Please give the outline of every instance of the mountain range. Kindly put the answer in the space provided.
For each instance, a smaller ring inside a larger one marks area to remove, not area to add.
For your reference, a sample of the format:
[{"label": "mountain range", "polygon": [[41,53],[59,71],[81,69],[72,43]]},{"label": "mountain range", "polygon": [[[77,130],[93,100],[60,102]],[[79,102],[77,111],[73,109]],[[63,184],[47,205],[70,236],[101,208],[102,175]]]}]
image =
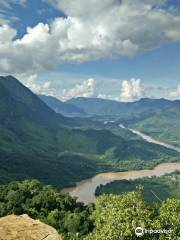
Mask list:
[{"label": "mountain range", "polygon": [[72,117],[79,116],[86,116],[86,114],[84,110],[74,105],[67,102],[63,102],[56,98],[51,96],[42,95],[38,95],[41,100],[43,101],[51,108],[57,113],[59,113],[66,116],[74,116]]},{"label": "mountain range", "polygon": [[144,98],[138,101],[134,102],[121,102],[110,100],[101,99],[95,98],[77,98],[69,100],[66,102],[62,102],[55,98],[48,96],[44,96],[40,98],[50,107],[57,112],[67,116],[95,117],[97,119],[102,121],[108,117],[108,119],[118,122],[130,127],[135,128],[148,134],[162,141],[179,146],[180,146],[180,100],[173,101],[165,99],[154,99]]},{"label": "mountain range", "polygon": [[88,116],[86,115],[92,116],[96,115],[97,116],[119,116],[123,114],[125,116],[133,114],[137,114],[149,111],[151,112],[161,110],[172,108],[180,107],[180,100],[171,101],[166,99],[155,99],[143,98],[137,101],[133,102],[122,102],[111,100],[96,98],[86,98],[80,97],[71,99],[65,102],[63,102],[56,98],[51,96],[39,95],[40,98],[51,108],[56,112],[64,115],[71,116]]},{"label": "mountain range", "polygon": [[107,115],[116,116],[121,116],[122,114],[126,116],[129,115],[134,114],[138,114],[144,112],[150,111],[165,110],[165,109],[180,106],[180,100],[172,101],[164,99],[152,99],[146,98],[138,100],[140,101],[130,102],[121,102],[110,100],[101,99],[93,98],[75,98],[77,99],[72,99],[66,102],[84,110],[86,114],[93,115],[104,115],[109,116]]},{"label": "mountain range", "polygon": [[148,143],[138,138],[131,134],[126,130],[117,128],[112,129],[103,125],[103,124],[88,118],[66,117],[54,111],[37,96],[11,75],[6,77],[0,77],[0,173],[0,182],[3,183],[9,182],[14,180],[31,179],[35,178],[45,183],[54,185],[60,188],[71,185],[80,180],[91,176],[99,172],[108,171],[116,171],[135,168],[151,167],[158,163],[165,161],[174,161],[179,156],[176,152],[154,144]]}]

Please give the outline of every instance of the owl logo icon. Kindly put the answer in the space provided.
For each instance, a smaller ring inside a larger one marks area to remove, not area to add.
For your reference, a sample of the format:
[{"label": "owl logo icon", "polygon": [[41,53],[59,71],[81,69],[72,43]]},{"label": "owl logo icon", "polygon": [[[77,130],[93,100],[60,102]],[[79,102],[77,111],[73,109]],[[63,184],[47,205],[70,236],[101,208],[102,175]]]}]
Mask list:
[{"label": "owl logo icon", "polygon": [[136,236],[140,237],[144,235],[144,229],[141,227],[137,227],[135,230],[135,232]]}]

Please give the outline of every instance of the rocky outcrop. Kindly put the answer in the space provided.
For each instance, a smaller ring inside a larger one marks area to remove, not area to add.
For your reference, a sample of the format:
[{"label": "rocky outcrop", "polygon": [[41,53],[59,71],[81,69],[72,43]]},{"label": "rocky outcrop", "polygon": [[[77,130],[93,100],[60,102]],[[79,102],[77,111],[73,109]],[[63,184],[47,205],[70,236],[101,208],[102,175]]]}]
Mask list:
[{"label": "rocky outcrop", "polygon": [[27,215],[15,216],[16,215],[11,215],[1,218],[0,219],[0,240],[61,240],[60,236],[54,228],[39,221],[40,220],[35,220],[31,218]]}]

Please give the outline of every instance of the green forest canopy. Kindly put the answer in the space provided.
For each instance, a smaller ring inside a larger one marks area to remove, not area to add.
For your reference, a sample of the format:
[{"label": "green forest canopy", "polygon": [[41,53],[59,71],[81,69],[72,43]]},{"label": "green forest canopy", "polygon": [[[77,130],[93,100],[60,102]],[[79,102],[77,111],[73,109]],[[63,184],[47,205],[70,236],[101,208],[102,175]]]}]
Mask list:
[{"label": "green forest canopy", "polygon": [[[180,228],[179,224],[180,214],[180,200],[174,199],[169,199],[163,202],[159,205],[150,205],[145,202],[139,192],[132,192],[120,195],[103,195],[96,199],[96,203],[85,206],[83,203],[79,203],[73,198],[68,195],[63,195],[50,186],[43,185],[39,182],[35,180],[28,180],[21,182],[13,182],[6,185],[0,185],[0,217],[12,214],[16,214],[18,215],[26,213],[33,218],[38,219],[56,228],[62,236],[64,240],[76,240],[80,239],[93,240],[112,240],[123,239],[132,240],[136,239],[135,232],[135,228],[140,226],[149,229],[172,229],[171,239],[178,240],[180,236]],[[142,239],[165,239],[165,234],[157,234],[155,235],[144,235]]]}]

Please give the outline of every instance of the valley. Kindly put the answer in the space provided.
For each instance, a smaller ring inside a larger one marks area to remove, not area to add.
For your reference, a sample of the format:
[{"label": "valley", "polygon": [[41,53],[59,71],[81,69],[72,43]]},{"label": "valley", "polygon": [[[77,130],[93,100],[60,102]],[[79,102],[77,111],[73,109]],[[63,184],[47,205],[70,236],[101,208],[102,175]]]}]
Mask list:
[{"label": "valley", "polygon": [[[95,176],[93,178],[87,179],[77,183],[76,187],[63,189],[62,193],[68,193],[73,197],[77,197],[78,201],[83,202],[86,204],[90,203],[95,202],[96,198],[96,195],[98,195],[102,187],[102,193],[109,193],[116,194],[116,192],[112,190],[106,191],[106,186],[111,186],[110,184],[111,182],[113,187],[113,182],[119,180],[132,180],[136,179],[140,180],[140,179],[145,177],[162,176],[166,174],[172,173],[177,170],[179,170],[180,172],[180,163],[165,163],[157,166],[154,169],[150,170],[140,170],[134,171],[120,172],[116,172],[102,173]],[[119,187],[119,193],[126,192],[125,189],[121,189],[121,184]],[[139,185],[135,183],[135,186]],[[135,190],[135,187],[132,189]]]},{"label": "valley", "polygon": [[[102,173],[97,175],[92,178],[81,181],[76,184],[76,187],[72,188],[66,188],[62,190],[62,192],[67,193],[68,193],[73,197],[77,197],[77,201],[84,202],[85,204],[95,202],[96,197],[94,196],[98,195],[101,190],[101,188],[106,190],[106,185],[109,186],[108,184],[120,179],[130,180],[131,179],[140,179],[145,177],[162,176],[166,174],[171,173],[177,170],[179,170],[180,172],[180,163],[169,163],[165,164],[161,164],[157,166],[152,170],[147,170],[116,172]],[[180,148],[158,141],[136,130],[126,128],[124,125],[120,124],[119,125],[120,128],[125,129],[142,138],[146,141],[155,144],[165,147],[165,148],[173,150],[179,153],[180,153]],[[114,193],[116,192],[109,192],[111,191],[108,192],[116,194]],[[180,188],[177,192],[179,191],[180,193]],[[121,189],[121,186],[118,187]],[[105,186],[104,188],[103,188],[104,184]],[[108,122],[105,123],[108,124]],[[115,124],[115,122],[112,123]]]},{"label": "valley", "polygon": [[[159,145],[164,147],[175,151],[179,153],[180,153],[180,148],[175,146],[173,146],[169,144],[159,141],[141,132],[134,129],[128,128],[127,128],[129,131],[137,135],[138,136],[139,136],[146,141],[152,143]],[[126,127],[124,125],[120,124],[119,126],[124,129],[126,129]]]},{"label": "valley", "polygon": [[[0,217],[12,214],[20,215],[26,214],[35,219],[39,219],[55,228],[65,240],[94,239],[95,235],[99,236],[97,219],[106,213],[100,211],[95,218],[101,201],[108,206],[109,202],[118,203],[118,208],[124,204],[120,201],[129,201],[130,205],[132,200],[143,205],[150,199],[149,195],[136,189],[137,185],[144,185],[144,189],[150,186],[155,191],[162,188],[161,197],[163,201],[162,206],[166,203],[166,197],[171,197],[173,202],[175,209],[178,205],[179,189],[172,183],[164,180],[164,175],[171,174],[176,170],[180,170],[180,150],[177,140],[174,145],[171,137],[179,134],[178,129],[174,129],[178,123],[178,107],[176,108],[177,114],[174,118],[175,124],[170,128],[164,129],[158,128],[161,132],[171,131],[167,138],[161,139],[163,135],[153,136],[151,129],[145,126],[141,133],[141,122],[155,115],[162,108],[167,112],[175,109],[174,105],[180,103],[161,100],[144,99],[133,103],[123,103],[100,99],[90,99],[86,98],[74,99],[65,102],[49,97],[36,95],[15,78],[11,76],[0,77],[0,188]],[[99,196],[96,200],[95,195],[108,192],[115,195]],[[158,181],[159,185],[155,188],[149,177]],[[126,186],[126,191],[122,191],[121,185]],[[131,234],[135,234],[132,226],[131,228]],[[168,192],[163,191],[168,186]],[[157,215],[157,220],[161,217]]]},{"label": "valley", "polygon": [[0,240],[156,240],[180,240],[180,1],[173,0],[39,0],[0,0]]},{"label": "valley", "polygon": [[12,76],[0,78],[0,155],[0,183],[6,183],[16,180],[33,179],[37,179],[46,184],[50,184],[60,189],[70,186],[74,186],[77,182],[103,172],[118,171],[125,171],[135,169],[151,168],[160,163],[178,161],[179,154],[172,150],[145,141],[136,137],[125,129],[118,130],[117,127],[113,128],[104,125],[104,122],[91,117],[86,118],[79,117],[69,118],[55,112],[33,93]]}]

